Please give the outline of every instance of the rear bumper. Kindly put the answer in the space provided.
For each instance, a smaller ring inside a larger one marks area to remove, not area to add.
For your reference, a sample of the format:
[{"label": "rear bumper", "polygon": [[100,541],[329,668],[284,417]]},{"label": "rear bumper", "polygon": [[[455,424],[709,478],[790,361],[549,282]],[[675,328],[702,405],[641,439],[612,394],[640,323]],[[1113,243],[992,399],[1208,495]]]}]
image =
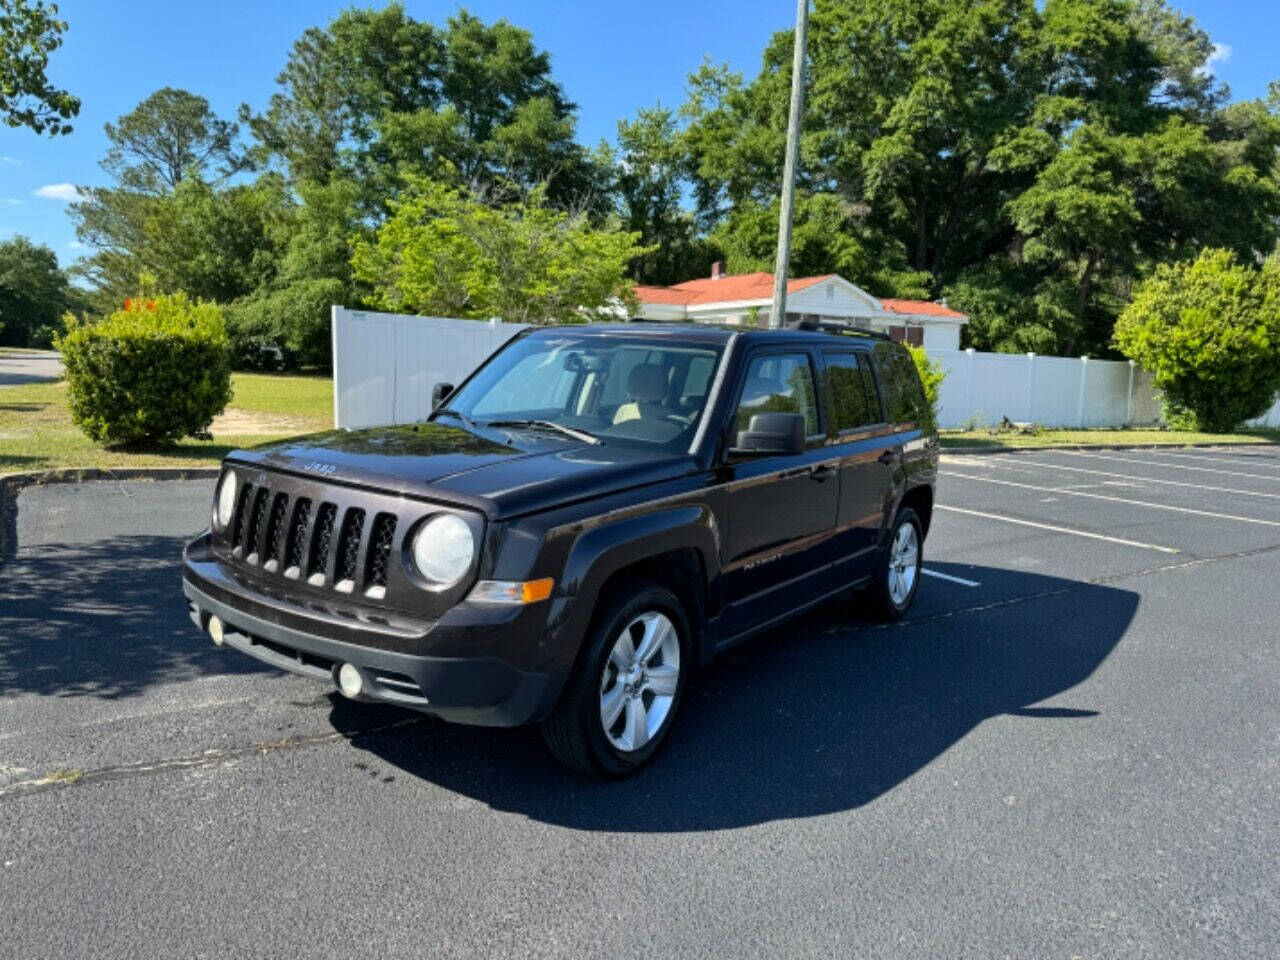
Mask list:
[{"label": "rear bumper", "polygon": [[[461,612],[456,622],[423,622],[415,629],[405,624],[381,629],[372,623],[338,622],[286,601],[247,588],[214,558],[201,539],[190,544],[184,553],[183,588],[192,622],[204,632],[213,614],[223,622],[225,645],[282,669],[333,683],[333,671],[344,662],[359,669],[364,681],[361,699],[392,703],[433,714],[450,721],[487,726],[517,726],[537,721],[549,714],[565,682],[565,671],[524,670],[493,653],[494,649],[508,646],[547,617],[528,607]],[[453,649],[474,648],[474,656],[433,655],[417,651],[428,649]],[[485,617],[499,622],[476,623]]]}]

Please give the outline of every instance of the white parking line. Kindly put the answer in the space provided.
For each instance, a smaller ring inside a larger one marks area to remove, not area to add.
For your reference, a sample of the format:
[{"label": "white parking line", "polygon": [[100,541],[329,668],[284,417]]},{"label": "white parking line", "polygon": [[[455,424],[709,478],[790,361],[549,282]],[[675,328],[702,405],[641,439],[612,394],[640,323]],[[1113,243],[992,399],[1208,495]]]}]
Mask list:
[{"label": "white parking line", "polygon": [[1280,463],[1274,462],[1275,458],[1252,454],[1242,454],[1230,457],[1223,457],[1171,451],[1153,450],[1149,453],[1165,456],[1178,457],[1195,460],[1201,460],[1239,464],[1251,460],[1256,466],[1280,469]]},{"label": "white parking line", "polygon": [[1271,493],[1252,491],[1186,482],[1121,474],[1104,471],[1019,459],[1021,464],[1055,470],[1062,470],[1101,476],[1114,477],[1122,479],[1192,488],[1202,490],[1252,496],[1280,499],[1280,493]]},{"label": "white parking line", "polygon": [[1219,519],[1276,527],[1280,527],[1280,521],[1240,516],[1118,497],[1054,487],[1046,487],[956,473],[948,471],[940,471],[940,475],[1037,491],[1089,498]]},{"label": "white parking line", "polygon": [[941,504],[936,504],[935,509],[974,516],[982,518],[1035,528],[1054,532],[1110,542],[1122,545],[1174,554],[1180,553],[1179,549],[1116,537],[1089,531],[1060,526]]},{"label": "white parking line", "polygon": [[1274,482],[1280,480],[1280,476],[1274,475],[1262,475],[1226,470],[1218,468],[1198,467],[1180,463],[1163,463],[1140,459],[1104,454],[1099,454],[1080,451],[1059,451],[1065,455],[1073,457],[1084,457],[1140,464],[1147,466],[1161,467],[1169,469],[1190,470],[1220,474],[1241,478],[1260,479]]},{"label": "white parking line", "polygon": [[921,572],[925,575],[952,582],[968,587],[976,587],[981,586],[979,582],[974,581],[922,567]]}]

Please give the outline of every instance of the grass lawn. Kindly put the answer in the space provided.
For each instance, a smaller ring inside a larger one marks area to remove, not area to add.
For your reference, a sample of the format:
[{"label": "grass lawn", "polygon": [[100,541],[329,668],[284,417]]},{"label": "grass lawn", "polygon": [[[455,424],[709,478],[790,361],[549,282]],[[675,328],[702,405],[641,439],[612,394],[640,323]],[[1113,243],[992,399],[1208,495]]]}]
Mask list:
[{"label": "grass lawn", "polygon": [[70,467],[202,466],[215,464],[230,450],[288,436],[323,430],[331,426],[332,382],[329,378],[251,374],[233,374],[233,402],[214,425],[212,441],[186,440],[172,447],[152,452],[116,451],[99,448],[72,424],[66,402],[66,388],[64,382],[24,385],[0,388],[0,473]]},{"label": "grass lawn", "polygon": [[941,441],[943,448],[988,447],[994,446],[1014,448],[1077,444],[1135,445],[1157,444],[1178,445],[1216,443],[1280,443],[1280,430],[1250,430],[1237,433],[1217,434],[1182,431],[1147,429],[1060,429],[1056,430],[1042,430],[1036,434],[1000,433],[994,434],[988,430],[960,431],[942,431]]}]

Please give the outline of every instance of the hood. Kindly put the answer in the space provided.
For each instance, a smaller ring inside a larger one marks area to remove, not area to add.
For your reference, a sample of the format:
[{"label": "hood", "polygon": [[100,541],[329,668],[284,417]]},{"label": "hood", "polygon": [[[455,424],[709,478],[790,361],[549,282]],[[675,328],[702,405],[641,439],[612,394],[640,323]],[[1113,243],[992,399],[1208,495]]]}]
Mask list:
[{"label": "hood", "polygon": [[230,460],[329,482],[369,487],[410,496],[452,500],[479,508],[492,517],[531,512],[557,503],[592,497],[681,475],[694,469],[695,460],[686,454],[675,455],[612,445],[591,445],[560,438],[519,432],[510,435],[510,443],[498,442],[460,428],[435,422],[351,431],[334,431],[281,441],[232,454]]}]

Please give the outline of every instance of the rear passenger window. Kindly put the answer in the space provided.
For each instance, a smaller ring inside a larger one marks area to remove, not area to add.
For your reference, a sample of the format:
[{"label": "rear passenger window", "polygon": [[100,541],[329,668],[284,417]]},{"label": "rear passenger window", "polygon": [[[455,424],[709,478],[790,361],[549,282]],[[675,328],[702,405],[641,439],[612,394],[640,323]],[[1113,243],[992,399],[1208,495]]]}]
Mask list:
[{"label": "rear passenger window", "polygon": [[929,414],[922,387],[913,361],[904,348],[884,346],[876,348],[876,359],[884,392],[887,420],[892,423],[909,423],[928,424]]},{"label": "rear passenger window", "polygon": [[832,422],[837,434],[879,422],[881,418],[878,398],[868,359],[865,354],[845,353],[825,354],[828,385],[829,404]]},{"label": "rear passenger window", "polygon": [[751,360],[735,416],[734,435],[749,428],[750,419],[754,414],[770,412],[797,413],[804,416],[806,436],[811,436],[819,432],[815,390],[809,360],[807,354],[770,354],[756,357]]}]

